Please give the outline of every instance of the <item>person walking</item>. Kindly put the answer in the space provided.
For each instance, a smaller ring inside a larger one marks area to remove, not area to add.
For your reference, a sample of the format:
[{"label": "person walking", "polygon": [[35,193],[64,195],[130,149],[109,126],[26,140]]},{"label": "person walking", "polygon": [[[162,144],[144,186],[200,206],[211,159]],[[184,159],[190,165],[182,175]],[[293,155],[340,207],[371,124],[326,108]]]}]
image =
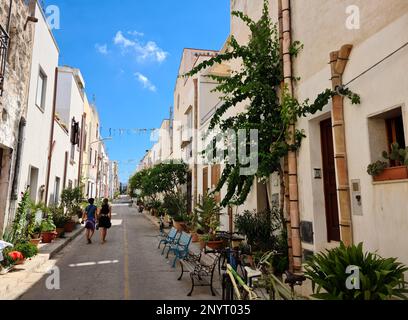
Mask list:
[{"label": "person walking", "polygon": [[89,205],[87,206],[83,212],[82,220],[82,224],[85,224],[86,232],[87,243],[90,244],[92,243],[92,238],[94,234],[96,225],[97,213],[97,208],[94,204],[95,200],[92,198],[88,200]]},{"label": "person walking", "polygon": [[98,227],[99,225],[101,239],[101,243],[104,244],[106,243],[107,230],[111,228],[112,208],[109,204],[109,200],[104,198],[103,203],[101,208],[99,211],[99,222]]}]

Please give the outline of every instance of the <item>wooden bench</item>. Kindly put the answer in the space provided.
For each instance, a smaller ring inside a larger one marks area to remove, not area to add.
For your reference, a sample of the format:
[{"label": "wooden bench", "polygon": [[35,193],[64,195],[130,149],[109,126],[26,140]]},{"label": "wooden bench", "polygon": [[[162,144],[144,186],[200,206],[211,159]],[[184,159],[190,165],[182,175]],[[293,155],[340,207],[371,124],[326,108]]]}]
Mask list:
[{"label": "wooden bench", "polygon": [[175,242],[175,243],[169,245],[169,247],[166,258],[167,257],[168,258],[170,253],[172,252],[173,253],[175,257],[172,266],[175,269],[177,260],[181,260],[186,258],[188,256],[189,252],[189,247],[191,243],[192,239],[192,237],[189,233],[182,232],[179,238]]},{"label": "wooden bench", "polygon": [[178,280],[180,281],[183,277],[184,273],[189,273],[192,283],[192,288],[188,295],[190,297],[193,293],[195,286],[209,286],[211,290],[212,295],[216,296],[214,291],[213,284],[214,275],[220,256],[219,254],[215,253],[206,253],[204,248],[198,256],[192,253],[189,253],[188,256],[183,259],[179,260],[181,268],[181,274]]}]

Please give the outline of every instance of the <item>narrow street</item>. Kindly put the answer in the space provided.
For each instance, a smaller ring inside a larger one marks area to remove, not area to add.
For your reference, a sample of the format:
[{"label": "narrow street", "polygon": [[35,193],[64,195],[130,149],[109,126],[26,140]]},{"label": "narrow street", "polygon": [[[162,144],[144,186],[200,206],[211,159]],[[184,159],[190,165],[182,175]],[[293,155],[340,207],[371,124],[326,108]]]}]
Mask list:
[{"label": "narrow street", "polygon": [[83,234],[66,247],[56,258],[56,265],[60,270],[60,290],[48,290],[45,285],[48,274],[44,273],[43,278],[39,281],[20,298],[24,300],[160,300],[183,300],[187,299],[200,300],[214,299],[209,293],[208,288],[197,288],[192,298],[186,297],[191,287],[189,277],[185,276],[182,281],[177,281],[180,269],[173,270],[157,248],[157,239],[158,231],[148,219],[126,204],[118,204],[113,206],[112,227],[108,235],[108,242],[104,245],[99,244],[99,234],[95,234],[92,245],[87,245]]}]

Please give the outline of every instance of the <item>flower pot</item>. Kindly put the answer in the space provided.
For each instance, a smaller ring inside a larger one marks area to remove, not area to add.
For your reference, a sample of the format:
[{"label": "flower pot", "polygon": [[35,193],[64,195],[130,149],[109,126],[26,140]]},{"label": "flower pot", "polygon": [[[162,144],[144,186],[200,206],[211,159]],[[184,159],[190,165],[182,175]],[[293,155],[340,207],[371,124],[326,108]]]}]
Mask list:
[{"label": "flower pot", "polygon": [[185,232],[187,228],[186,224],[187,223],[183,222],[174,221],[174,222],[173,226],[180,232]]},{"label": "flower pot", "polygon": [[57,237],[61,237],[65,232],[65,228],[57,228],[56,231],[58,235],[57,236]]},{"label": "flower pot", "polygon": [[31,239],[30,242],[31,243],[37,246],[38,248],[38,244],[39,245],[41,241],[41,237],[33,239]]},{"label": "flower pot", "polygon": [[23,260],[19,260],[15,262],[15,265],[23,265],[26,261],[26,259],[21,259]]},{"label": "flower pot", "polygon": [[56,232],[45,232],[43,233],[42,234],[42,243],[51,243],[55,238],[57,234]]},{"label": "flower pot", "polygon": [[76,223],[74,221],[71,221],[67,222],[64,226],[64,231],[68,233],[73,232],[75,228]]},{"label": "flower pot", "polygon": [[408,179],[408,167],[406,166],[397,166],[399,167],[395,167],[385,168],[383,172],[377,176],[373,177],[375,182],[388,181],[397,180]]},{"label": "flower pot", "polygon": [[224,241],[222,240],[218,240],[220,241],[208,241],[206,245],[210,248],[214,250],[222,249],[224,246]]}]

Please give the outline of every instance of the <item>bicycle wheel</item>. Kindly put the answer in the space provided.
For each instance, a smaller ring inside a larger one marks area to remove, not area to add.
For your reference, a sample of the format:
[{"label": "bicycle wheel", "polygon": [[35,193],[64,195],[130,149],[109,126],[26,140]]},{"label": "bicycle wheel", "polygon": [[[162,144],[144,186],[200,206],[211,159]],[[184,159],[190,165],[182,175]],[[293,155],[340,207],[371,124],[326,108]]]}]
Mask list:
[{"label": "bicycle wheel", "polygon": [[234,299],[234,291],[233,286],[229,277],[225,272],[222,277],[222,300],[225,301],[233,301]]}]

